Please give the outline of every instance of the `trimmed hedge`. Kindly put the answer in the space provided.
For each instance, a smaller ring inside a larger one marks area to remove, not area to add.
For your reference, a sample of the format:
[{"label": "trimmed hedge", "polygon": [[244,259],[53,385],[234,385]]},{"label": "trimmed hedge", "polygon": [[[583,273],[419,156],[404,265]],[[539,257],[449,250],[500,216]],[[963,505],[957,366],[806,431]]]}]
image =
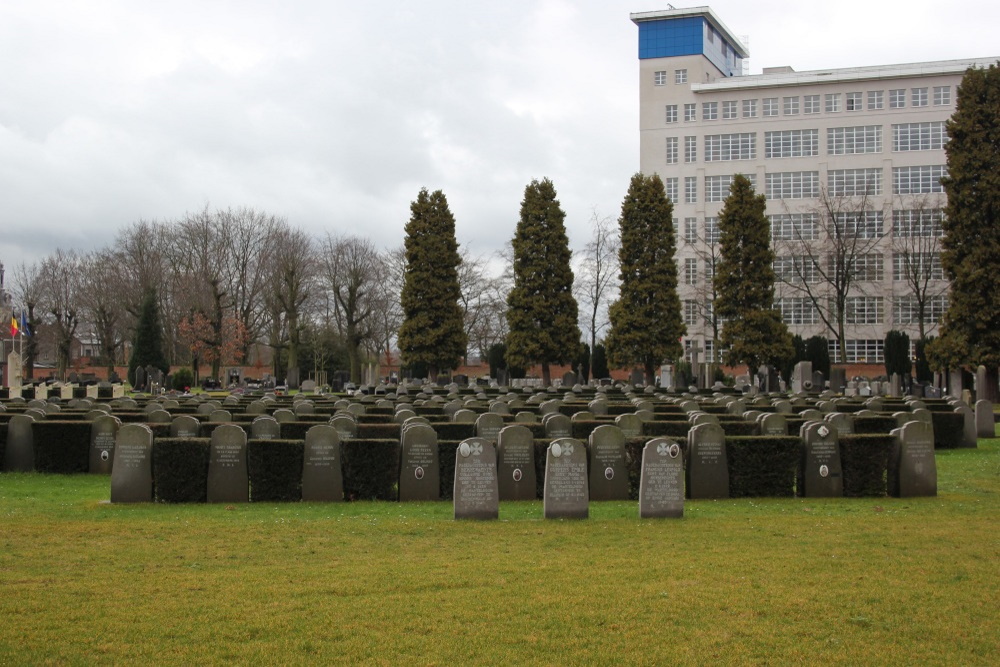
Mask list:
[{"label": "trimmed hedge", "polygon": [[455,458],[457,449],[461,441],[438,441],[439,470],[439,491],[441,500],[452,500],[453,496],[455,465]]},{"label": "trimmed hedge", "polygon": [[32,426],[34,450],[34,468],[36,472],[67,474],[89,472],[89,454],[91,426],[89,422],[73,421],[58,421],[42,420],[35,422]]},{"label": "trimmed hedge", "polygon": [[799,461],[801,440],[797,437],[754,436],[752,437],[726,437],[726,444],[731,497],[794,497],[796,474]]},{"label": "trimmed hedge", "polygon": [[254,439],[247,442],[247,461],[251,502],[267,502],[300,501],[302,496],[302,479],[304,452],[304,442],[300,440],[273,439],[267,440]]},{"label": "trimmed hedge", "polygon": [[843,476],[844,496],[849,497],[884,497],[887,492],[887,475],[890,451],[895,440],[893,436],[884,434],[874,435],[845,435],[839,437],[839,444]]},{"label": "trimmed hedge", "polygon": [[156,501],[168,503],[207,502],[207,483],[210,448],[210,438],[173,438],[164,437],[153,439],[153,471],[155,495]]},{"label": "trimmed hedge", "polygon": [[649,438],[664,437],[686,439],[688,431],[691,427],[690,422],[686,421],[679,421],[647,422],[643,425],[644,436]]},{"label": "trimmed hedge", "polygon": [[950,449],[962,447],[964,432],[964,416],[954,412],[931,412],[935,444],[935,449]]},{"label": "trimmed hedge", "polygon": [[396,501],[398,497],[398,483],[400,459],[400,440],[385,440],[351,439],[341,443],[342,466],[345,496],[346,500],[379,500]]},{"label": "trimmed hedge", "polygon": [[855,417],[855,433],[860,434],[886,434],[896,428],[896,421],[894,417],[888,415],[884,416],[879,416],[871,417]]}]

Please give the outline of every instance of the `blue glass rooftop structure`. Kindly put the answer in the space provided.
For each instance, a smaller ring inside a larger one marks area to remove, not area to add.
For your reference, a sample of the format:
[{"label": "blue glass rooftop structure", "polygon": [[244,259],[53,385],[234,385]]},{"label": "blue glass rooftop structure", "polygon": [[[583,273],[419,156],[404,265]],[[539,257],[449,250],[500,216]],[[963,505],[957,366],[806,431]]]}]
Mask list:
[{"label": "blue glass rooftop structure", "polygon": [[697,8],[633,14],[632,19],[639,28],[638,57],[644,59],[697,55],[702,55],[708,59],[726,76],[736,76],[742,74],[742,59],[749,55],[746,49],[715,16],[707,6]]}]

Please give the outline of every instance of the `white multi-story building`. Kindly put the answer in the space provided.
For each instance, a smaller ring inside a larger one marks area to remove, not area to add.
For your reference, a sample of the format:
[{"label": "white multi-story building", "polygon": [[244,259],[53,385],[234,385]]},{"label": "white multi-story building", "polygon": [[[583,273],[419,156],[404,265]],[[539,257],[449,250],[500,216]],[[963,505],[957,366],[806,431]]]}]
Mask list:
[{"label": "white multi-story building", "polygon": [[[852,363],[882,363],[882,339],[891,328],[906,331],[915,341],[922,321],[925,335],[933,335],[947,304],[947,286],[939,264],[941,221],[945,198],[939,179],[945,172],[946,121],[954,111],[957,87],[967,68],[987,66],[998,59],[949,61],[798,72],[789,67],[765,68],[761,75],[744,74],[748,50],[707,6],[631,14],[639,30],[641,172],[659,173],[674,204],[679,289],[688,331],[685,341],[713,357],[712,273],[718,253],[718,217],[734,174],[744,174],[767,199],[777,277],[775,305],[793,333],[806,337],[820,334],[831,340],[831,358]],[[847,358],[841,360],[830,326],[843,313]]]}]

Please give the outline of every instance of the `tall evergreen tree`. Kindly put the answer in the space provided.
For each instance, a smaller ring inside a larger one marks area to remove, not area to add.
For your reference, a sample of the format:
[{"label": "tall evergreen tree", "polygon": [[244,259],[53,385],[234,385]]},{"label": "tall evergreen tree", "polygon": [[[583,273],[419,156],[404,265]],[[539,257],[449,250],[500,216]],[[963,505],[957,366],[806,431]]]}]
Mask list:
[{"label": "tall evergreen tree", "polygon": [[730,365],[747,364],[753,373],[761,363],[779,367],[794,354],[792,338],[779,313],[773,309],[775,274],[773,270],[774,254],[770,245],[770,225],[765,213],[765,195],[756,195],[749,180],[740,174],[734,178],[719,218],[720,260],[717,265],[714,283],[717,294],[714,310],[724,322],[721,337],[723,346],[728,349],[725,362]]},{"label": "tall evergreen tree", "polygon": [[163,331],[160,321],[157,297],[155,290],[150,289],[145,292],[141,303],[128,366],[128,378],[131,382],[135,377],[135,369],[140,366],[144,368],[151,365],[165,373],[169,372],[169,365],[163,350]]},{"label": "tall evergreen tree", "polygon": [[648,176],[638,173],[633,176],[623,204],[619,221],[621,235],[619,257],[621,286],[618,300],[609,307],[611,329],[605,341],[609,360],[616,366],[639,365],[644,369],[647,384],[653,384],[658,366],[665,361],[678,358],[682,352],[680,338],[687,331],[682,319],[680,301],[677,291],[677,269],[674,256],[676,245],[672,223],[672,204],[666,195],[663,181],[656,175]]},{"label": "tall evergreen tree", "polygon": [[1000,363],[1000,65],[984,69],[968,69],[957,91],[956,109],[946,127],[950,139],[946,146],[948,176],[942,180],[948,200],[943,223],[942,266],[951,282],[948,310],[945,314],[938,339],[929,345],[928,354],[938,364],[972,369],[981,364],[987,368],[987,386],[980,389],[981,397],[996,401],[998,397],[998,367]]},{"label": "tall evergreen tree", "polygon": [[578,306],[572,290],[574,277],[570,264],[571,254],[564,223],[565,214],[561,208],[552,181],[535,179],[526,187],[513,242],[513,263],[514,285],[507,297],[508,309],[507,361],[510,365],[526,367],[534,363],[541,364],[544,385],[550,385],[550,363],[564,363],[574,360],[578,354],[581,335],[578,325]]},{"label": "tall evergreen tree", "polygon": [[466,352],[467,338],[464,327],[458,271],[461,261],[455,234],[455,221],[443,192],[439,190],[429,194],[425,187],[411,205],[411,217],[405,228],[405,246],[406,266],[400,299],[404,317],[398,336],[398,343],[404,365],[426,364],[430,376],[435,379],[439,370],[455,369]]}]

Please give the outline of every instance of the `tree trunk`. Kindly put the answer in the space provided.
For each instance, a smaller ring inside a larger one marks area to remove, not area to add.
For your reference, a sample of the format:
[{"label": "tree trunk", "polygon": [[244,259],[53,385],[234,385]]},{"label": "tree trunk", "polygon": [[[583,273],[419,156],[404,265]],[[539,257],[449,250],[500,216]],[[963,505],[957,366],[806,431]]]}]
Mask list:
[{"label": "tree trunk", "polygon": [[645,376],[645,381],[647,386],[655,386],[655,368],[653,362],[647,362],[644,364]]},{"label": "tree trunk", "polygon": [[986,366],[985,387],[980,388],[978,399],[985,399],[990,401],[995,404],[1000,402],[1000,370],[996,367]]},{"label": "tree trunk", "polygon": [[542,375],[543,386],[547,387],[551,385],[551,376],[550,371],[549,364],[547,361],[541,363]]}]

